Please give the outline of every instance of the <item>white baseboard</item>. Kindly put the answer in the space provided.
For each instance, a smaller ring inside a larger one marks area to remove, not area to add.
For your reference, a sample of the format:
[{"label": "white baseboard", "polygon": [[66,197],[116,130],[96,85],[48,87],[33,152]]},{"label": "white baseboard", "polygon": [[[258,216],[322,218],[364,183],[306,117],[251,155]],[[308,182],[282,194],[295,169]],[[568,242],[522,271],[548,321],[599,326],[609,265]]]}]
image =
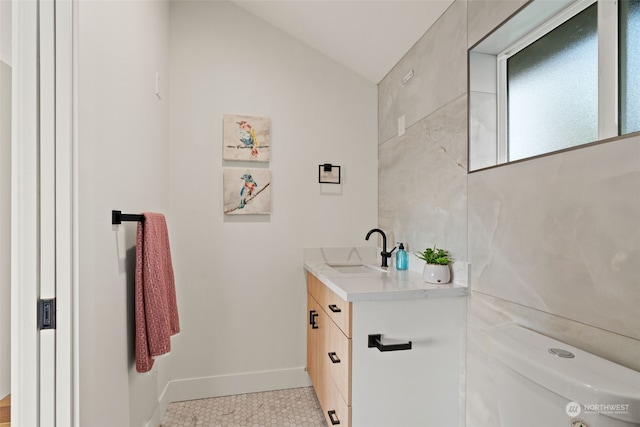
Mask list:
[{"label": "white baseboard", "polygon": [[165,413],[168,407],[171,402],[165,398],[170,383],[168,383],[158,401],[156,408],[153,413],[151,417],[147,422],[144,427],[158,427],[161,423]]},{"label": "white baseboard", "polygon": [[145,427],[158,427],[170,403],[173,402],[257,392],[312,386],[309,377],[304,367],[286,369],[214,376],[175,380],[169,382],[158,400],[158,404],[152,416]]}]

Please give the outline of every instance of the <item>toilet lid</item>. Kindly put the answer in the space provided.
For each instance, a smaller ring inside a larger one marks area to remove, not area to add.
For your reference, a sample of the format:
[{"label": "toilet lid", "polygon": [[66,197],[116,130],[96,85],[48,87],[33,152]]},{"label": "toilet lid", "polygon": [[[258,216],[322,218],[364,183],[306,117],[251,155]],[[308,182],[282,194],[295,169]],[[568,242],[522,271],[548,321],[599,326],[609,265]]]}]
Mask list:
[{"label": "toilet lid", "polygon": [[505,325],[494,329],[491,335],[491,346],[492,358],[540,385],[570,400],[585,405],[629,405],[625,410],[606,412],[608,416],[629,422],[640,423],[640,373],[556,340],[516,325]]}]

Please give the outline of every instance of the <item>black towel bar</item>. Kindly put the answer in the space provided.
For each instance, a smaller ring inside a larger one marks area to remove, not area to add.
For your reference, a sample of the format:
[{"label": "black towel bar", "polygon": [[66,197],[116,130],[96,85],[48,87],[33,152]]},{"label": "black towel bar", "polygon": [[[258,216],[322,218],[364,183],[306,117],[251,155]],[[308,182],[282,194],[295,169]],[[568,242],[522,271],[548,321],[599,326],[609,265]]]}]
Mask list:
[{"label": "black towel bar", "polygon": [[122,212],[118,210],[112,210],[112,224],[121,224],[122,221],[131,221],[144,222],[144,216],[140,214],[122,214]]}]

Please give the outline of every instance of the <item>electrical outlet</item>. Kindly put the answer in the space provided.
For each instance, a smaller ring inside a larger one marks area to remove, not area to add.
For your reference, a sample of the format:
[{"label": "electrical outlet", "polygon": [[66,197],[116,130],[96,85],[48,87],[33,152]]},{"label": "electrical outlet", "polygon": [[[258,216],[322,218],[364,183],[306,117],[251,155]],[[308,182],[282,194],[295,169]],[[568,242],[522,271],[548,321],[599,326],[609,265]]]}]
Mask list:
[{"label": "electrical outlet", "polygon": [[414,76],[414,71],[412,68],[403,78],[403,84],[406,85]]}]

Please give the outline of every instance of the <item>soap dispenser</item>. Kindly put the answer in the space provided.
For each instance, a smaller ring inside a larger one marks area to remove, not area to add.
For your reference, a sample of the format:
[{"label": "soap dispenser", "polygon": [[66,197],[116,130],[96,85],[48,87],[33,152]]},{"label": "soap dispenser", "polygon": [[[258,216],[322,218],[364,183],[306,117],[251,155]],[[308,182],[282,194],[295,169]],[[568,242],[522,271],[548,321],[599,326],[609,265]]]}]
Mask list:
[{"label": "soap dispenser", "polygon": [[404,248],[404,247],[403,243],[399,243],[399,248],[397,252],[396,253],[396,270],[407,270],[408,266],[408,256]]}]

